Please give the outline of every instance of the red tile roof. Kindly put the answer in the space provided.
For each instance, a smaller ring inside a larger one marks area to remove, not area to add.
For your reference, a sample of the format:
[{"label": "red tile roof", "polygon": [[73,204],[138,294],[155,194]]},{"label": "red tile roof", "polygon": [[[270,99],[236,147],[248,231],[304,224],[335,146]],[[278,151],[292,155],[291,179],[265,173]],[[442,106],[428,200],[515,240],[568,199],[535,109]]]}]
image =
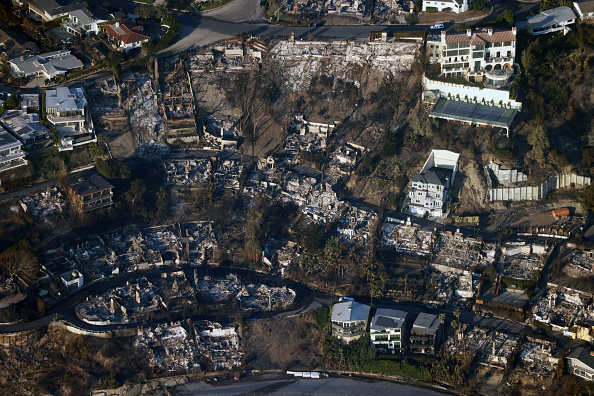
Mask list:
[{"label": "red tile roof", "polygon": [[487,43],[507,42],[516,41],[516,36],[512,30],[507,31],[495,30],[492,31],[492,35],[489,35],[490,28],[482,28],[472,32],[472,36],[470,38],[467,33],[453,34],[448,34],[445,38],[446,44],[469,42],[472,45],[483,45]]},{"label": "red tile roof", "polygon": [[127,44],[144,41],[149,39],[150,37],[137,32],[143,31],[143,27],[136,25],[131,19],[127,18],[119,21],[119,26],[117,26],[118,23],[113,24],[109,24],[103,25],[104,30],[117,40]]}]

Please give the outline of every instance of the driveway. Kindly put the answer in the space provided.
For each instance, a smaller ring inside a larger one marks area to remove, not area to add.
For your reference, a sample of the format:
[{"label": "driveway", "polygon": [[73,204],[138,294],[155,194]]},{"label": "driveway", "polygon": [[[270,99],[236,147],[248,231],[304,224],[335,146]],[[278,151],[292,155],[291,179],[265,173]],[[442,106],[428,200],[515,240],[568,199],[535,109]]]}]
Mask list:
[{"label": "driveway", "polygon": [[203,12],[204,16],[215,19],[228,22],[265,22],[259,0],[234,0],[220,8],[210,11]]}]

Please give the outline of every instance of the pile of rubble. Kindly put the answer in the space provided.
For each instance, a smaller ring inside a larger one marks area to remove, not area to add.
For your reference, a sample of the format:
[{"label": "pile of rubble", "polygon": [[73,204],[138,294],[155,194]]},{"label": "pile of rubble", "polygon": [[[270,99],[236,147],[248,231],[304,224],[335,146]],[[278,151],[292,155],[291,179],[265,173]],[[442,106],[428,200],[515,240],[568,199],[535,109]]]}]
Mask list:
[{"label": "pile of rubble", "polygon": [[66,206],[66,201],[64,198],[62,193],[56,187],[48,188],[46,191],[30,195],[23,198],[19,201],[24,212],[30,212],[38,222],[41,219],[49,221],[48,217],[62,213]]},{"label": "pile of rubble", "polygon": [[211,222],[201,221],[203,222],[192,222],[186,224],[186,235],[184,239],[185,248],[184,249],[188,256],[183,258],[189,263],[196,265],[201,265],[214,257],[214,253],[217,247],[217,240],[214,233]]},{"label": "pile of rubble", "polygon": [[234,73],[252,70],[258,70],[264,55],[268,52],[268,48],[263,42],[256,40],[251,40],[243,45],[235,42],[229,42],[200,48],[190,55],[190,69],[193,75],[217,72]]},{"label": "pile of rubble", "polygon": [[344,175],[350,175],[356,168],[359,162],[362,157],[362,153],[366,151],[363,147],[350,142],[347,142],[346,144],[337,148],[331,155],[331,159],[328,165],[328,174],[336,179]]},{"label": "pile of rubble", "polygon": [[296,242],[285,240],[277,240],[270,237],[263,252],[262,261],[272,269],[279,268],[280,269],[282,276],[291,263],[300,257],[298,250],[298,245]]},{"label": "pile of rubble", "polygon": [[166,174],[166,183],[173,185],[193,185],[199,183],[205,183],[210,181],[212,176],[212,165],[209,159],[182,159],[178,160],[172,160],[164,162],[164,166]]},{"label": "pile of rubble", "polygon": [[527,244],[523,241],[511,241],[505,243],[501,250],[502,255],[500,264],[503,266],[503,275],[514,279],[535,281],[544,267],[552,251],[553,247],[545,244]]},{"label": "pile of rubble", "polygon": [[306,178],[287,172],[283,178],[286,182],[282,192],[282,198],[284,202],[293,202],[299,206],[305,205],[308,196],[317,184],[316,179],[312,177]]},{"label": "pile of rubble", "polygon": [[475,355],[479,364],[504,370],[510,357],[519,344],[519,337],[508,335],[497,331],[474,327],[469,326],[457,331],[454,336],[447,339],[444,345],[444,350],[453,355],[468,353]]},{"label": "pile of rubble", "polygon": [[242,289],[242,284],[241,284],[238,276],[234,274],[229,274],[223,278],[214,278],[207,276],[201,279],[197,279],[195,285],[199,298],[207,301],[216,302],[227,302],[234,301],[238,296]]},{"label": "pile of rubble", "polygon": [[240,186],[240,177],[245,168],[245,166],[242,162],[238,161],[228,160],[222,160],[218,165],[213,175],[216,182],[217,188],[227,189],[234,190],[238,190]]},{"label": "pile of rubble", "polygon": [[45,254],[42,261],[44,270],[50,274],[60,274],[75,270],[81,272],[87,282],[125,272],[157,268],[163,265],[176,266],[183,263],[199,265],[214,257],[218,244],[210,222],[191,222],[186,224],[173,226],[159,226],[140,230],[134,226],[125,227],[77,241],[61,249],[54,250]]},{"label": "pile of rubble", "polygon": [[591,300],[591,296],[582,294],[576,291],[571,291],[566,288],[564,292],[557,288],[547,287],[546,294],[532,308],[532,316],[534,320],[546,324],[551,325],[552,329],[559,332],[568,332],[577,322],[590,322],[594,321],[594,312],[592,304],[587,304]]},{"label": "pile of rubble", "polygon": [[493,265],[495,258],[495,248],[489,248],[487,252],[483,252],[483,242],[474,238],[466,238],[458,231],[454,233],[447,231],[439,232],[433,258],[433,263],[463,269],[467,269],[477,265],[488,266]]},{"label": "pile of rubble", "polygon": [[320,153],[327,148],[328,140],[335,129],[337,123],[329,124],[325,123],[311,122],[304,119],[302,115],[297,115],[294,120],[291,126],[290,133],[285,140],[285,152],[288,156],[290,160],[295,160],[299,152]]},{"label": "pile of rubble", "polygon": [[470,271],[438,264],[431,264],[432,273],[431,278],[432,282],[435,287],[436,300],[446,303],[450,303],[454,299],[471,299],[477,290],[480,276],[479,274],[475,274]]},{"label": "pile of rubble", "polygon": [[342,240],[349,241],[358,245],[364,245],[370,236],[370,231],[372,226],[376,220],[377,216],[374,212],[352,206],[348,206],[342,215],[337,228],[338,232],[342,235]]},{"label": "pile of rubble", "polygon": [[582,250],[575,248],[570,248],[566,251],[562,255],[565,265],[563,269],[564,273],[573,278],[590,277],[594,269],[594,250]]},{"label": "pile of rubble", "polygon": [[162,291],[155,284],[142,277],[133,282],[128,282],[126,286],[116,288],[80,304],[76,307],[76,313],[79,318],[87,323],[95,325],[105,325],[129,323],[138,321],[142,318],[146,318],[151,314],[166,306],[160,294]]},{"label": "pile of rubble", "polygon": [[234,327],[224,327],[218,323],[206,321],[204,322],[196,323],[194,327],[196,335],[198,350],[201,357],[204,357],[211,361],[214,369],[229,369],[241,366],[242,358],[244,354],[240,349],[240,339]]},{"label": "pile of rubble", "polygon": [[206,276],[200,279],[196,279],[196,288],[199,298],[206,301],[221,303],[237,302],[242,310],[259,311],[271,311],[284,309],[291,306],[295,302],[296,294],[292,289],[284,287],[272,287],[262,284],[244,283],[236,274],[229,274],[225,277],[221,278]]},{"label": "pile of rubble", "polygon": [[241,293],[237,297],[241,307],[241,309],[253,311],[272,311],[281,310],[290,307],[294,302],[297,294],[291,289],[285,286],[281,287],[272,287],[262,284],[254,284],[250,283],[242,287]]},{"label": "pile of rubble", "polygon": [[315,76],[326,73],[327,68],[331,68],[335,78],[358,84],[358,79],[351,73],[359,66],[364,66],[372,70],[377,70],[385,74],[396,74],[409,70],[422,44],[409,42],[396,42],[366,41],[362,42],[352,41],[297,41],[289,40],[280,42],[269,51],[272,59],[278,63],[278,67],[285,70],[285,74],[294,77],[286,80],[287,87],[294,91],[303,91],[308,88],[310,83]]},{"label": "pile of rubble", "polygon": [[127,92],[127,99],[126,103],[133,135],[139,149],[139,154],[145,156],[161,155],[166,149],[164,143],[166,126],[158,112],[158,103],[157,96],[153,88],[153,82],[148,76],[136,76],[134,82],[127,82],[124,92]]},{"label": "pile of rubble", "polygon": [[385,221],[382,230],[382,240],[386,245],[395,247],[398,252],[421,256],[427,256],[431,254],[434,243],[435,236],[433,232],[425,231],[416,225],[411,225],[410,221],[406,222],[387,217]]},{"label": "pile of rubble", "polygon": [[158,326],[154,329],[150,327],[140,329],[134,345],[146,351],[149,358],[150,364],[154,367],[173,372],[182,371],[200,371],[199,354],[194,342],[184,327],[178,323],[170,326]]},{"label": "pile of rubble", "polygon": [[282,175],[279,169],[275,168],[273,159],[269,158],[268,160],[259,161],[256,168],[248,177],[244,186],[244,192],[250,196],[254,196],[258,194],[263,194],[270,198],[275,198],[279,192],[282,185]]},{"label": "pile of rubble", "polygon": [[556,356],[556,348],[551,342],[535,339],[523,344],[520,354],[520,366],[532,380],[549,379],[553,376],[556,370],[559,360]]},{"label": "pile of rubble", "polygon": [[313,189],[307,196],[306,204],[301,209],[304,214],[311,218],[316,222],[320,224],[330,223],[337,219],[340,211],[346,203],[338,198],[336,192],[333,191],[331,185],[327,183],[316,185]]}]

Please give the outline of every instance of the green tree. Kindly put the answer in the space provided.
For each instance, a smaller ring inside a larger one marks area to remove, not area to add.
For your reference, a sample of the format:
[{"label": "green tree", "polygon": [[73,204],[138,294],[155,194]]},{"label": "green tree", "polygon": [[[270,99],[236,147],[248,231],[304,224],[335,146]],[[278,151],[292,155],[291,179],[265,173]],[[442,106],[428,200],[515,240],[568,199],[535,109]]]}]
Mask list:
[{"label": "green tree", "polygon": [[535,157],[539,159],[543,159],[548,150],[550,145],[546,130],[542,125],[536,126],[536,128],[528,138],[528,142],[532,147],[531,151]]},{"label": "green tree", "polygon": [[521,60],[523,71],[526,73],[531,73],[534,66],[539,55],[540,51],[538,40],[533,41],[522,51]]},{"label": "green tree", "polygon": [[580,201],[584,209],[588,210],[594,207],[594,184],[592,184],[585,189]]},{"label": "green tree", "polygon": [[114,77],[119,80],[120,72],[120,65],[122,64],[124,57],[123,59],[123,54],[119,51],[111,51],[105,59],[106,64],[110,67],[111,67]]},{"label": "green tree", "polygon": [[496,22],[500,23],[504,23],[508,25],[509,27],[513,26],[514,22],[514,15],[512,11],[508,9],[506,9],[497,17]]},{"label": "green tree", "polygon": [[323,230],[319,225],[314,223],[306,226],[301,232],[301,243],[302,245],[308,253],[313,253],[317,251],[320,247],[321,241],[323,234]]},{"label": "green tree", "polygon": [[477,10],[478,11],[482,10],[487,7],[487,4],[485,0],[475,0],[475,2],[469,7],[473,10]]},{"label": "green tree", "polygon": [[582,164],[587,167],[590,167],[594,165],[594,148],[587,148],[582,151]]},{"label": "green tree", "polygon": [[124,199],[126,200],[130,214],[134,217],[138,215],[143,213],[145,208],[145,199],[146,187],[143,181],[139,179],[134,179],[131,183],[128,191],[124,195]]}]

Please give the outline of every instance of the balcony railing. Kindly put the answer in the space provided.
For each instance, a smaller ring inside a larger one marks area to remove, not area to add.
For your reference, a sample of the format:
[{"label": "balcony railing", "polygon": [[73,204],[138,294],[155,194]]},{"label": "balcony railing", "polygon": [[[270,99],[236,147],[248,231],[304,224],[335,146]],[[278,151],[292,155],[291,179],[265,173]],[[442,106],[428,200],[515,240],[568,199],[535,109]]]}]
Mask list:
[{"label": "balcony railing", "polygon": [[508,62],[513,62],[514,57],[492,57],[488,58],[485,58],[484,61],[485,63],[492,64]]}]

